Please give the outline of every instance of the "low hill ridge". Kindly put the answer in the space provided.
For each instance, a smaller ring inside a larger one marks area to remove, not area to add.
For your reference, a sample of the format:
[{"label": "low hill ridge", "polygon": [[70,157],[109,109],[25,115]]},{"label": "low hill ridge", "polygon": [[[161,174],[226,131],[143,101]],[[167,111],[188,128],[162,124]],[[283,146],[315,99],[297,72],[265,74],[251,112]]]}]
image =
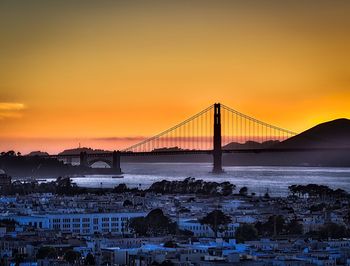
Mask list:
[{"label": "low hill ridge", "polygon": [[302,148],[328,148],[332,149],[345,148],[350,148],[350,119],[341,118],[319,124],[303,132],[280,143],[276,144],[275,148],[293,148],[297,149]]}]

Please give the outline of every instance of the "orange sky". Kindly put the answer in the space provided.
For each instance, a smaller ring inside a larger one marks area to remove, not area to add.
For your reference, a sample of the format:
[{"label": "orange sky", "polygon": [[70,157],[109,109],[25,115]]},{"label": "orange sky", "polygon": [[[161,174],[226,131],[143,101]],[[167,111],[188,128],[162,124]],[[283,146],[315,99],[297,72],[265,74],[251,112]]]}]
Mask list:
[{"label": "orange sky", "polygon": [[0,1],[0,150],[14,149],[24,152],[33,150],[60,151],[66,148],[80,145],[98,148],[116,149],[138,141],[139,137],[150,136],[171,126],[198,112],[216,101],[264,121],[298,132],[324,121],[341,117],[350,117],[350,1],[223,1],[56,1],[24,1]]}]

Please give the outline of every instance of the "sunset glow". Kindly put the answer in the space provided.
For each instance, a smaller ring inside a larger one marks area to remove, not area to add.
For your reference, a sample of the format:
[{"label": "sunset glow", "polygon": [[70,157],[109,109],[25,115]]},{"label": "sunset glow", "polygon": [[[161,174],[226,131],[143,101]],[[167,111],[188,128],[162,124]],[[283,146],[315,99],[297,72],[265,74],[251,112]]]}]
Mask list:
[{"label": "sunset glow", "polygon": [[248,1],[223,1],[214,1],[1,1],[0,6],[0,126],[0,150],[12,149],[25,153],[38,149],[53,153],[80,145],[104,149],[120,149],[153,135],[180,122],[216,102],[221,102],[244,113],[266,122],[297,132],[302,131],[318,123],[342,117],[350,118],[350,26],[350,1]]}]

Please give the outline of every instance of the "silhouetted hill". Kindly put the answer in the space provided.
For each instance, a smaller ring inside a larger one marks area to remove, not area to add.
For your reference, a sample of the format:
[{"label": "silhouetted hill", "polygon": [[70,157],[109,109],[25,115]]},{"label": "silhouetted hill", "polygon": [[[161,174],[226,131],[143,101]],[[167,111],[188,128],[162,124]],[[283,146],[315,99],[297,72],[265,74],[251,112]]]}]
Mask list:
[{"label": "silhouetted hill", "polygon": [[50,153],[39,151],[33,151],[29,153],[25,156],[48,156],[49,154]]},{"label": "silhouetted hill", "polygon": [[87,152],[89,154],[94,154],[110,152],[111,151],[99,149],[94,149],[86,147],[82,147],[80,148],[67,149],[60,153],[58,154],[61,155],[79,154],[81,153],[79,152]]},{"label": "silhouetted hill", "polygon": [[[350,167],[350,120],[346,119],[339,119],[323,123],[309,129],[289,139],[277,144],[273,145],[272,148],[280,149],[305,149],[307,150],[295,151],[271,152],[265,152],[241,154],[224,154],[223,161],[223,165],[246,165],[275,166],[317,166],[340,167]],[[330,150],[311,150],[313,149],[332,149]]]},{"label": "silhouetted hill", "polygon": [[232,142],[224,146],[223,145],[223,150],[240,149],[263,149],[270,148],[279,143],[281,143],[277,140],[269,140],[271,141],[267,141],[260,143],[261,142],[249,141],[242,143]]},{"label": "silhouetted hill", "polygon": [[302,148],[329,148],[333,149],[342,148],[350,148],[350,120],[342,118],[320,124],[305,131],[297,135],[274,146],[276,148],[293,148],[297,149]]}]

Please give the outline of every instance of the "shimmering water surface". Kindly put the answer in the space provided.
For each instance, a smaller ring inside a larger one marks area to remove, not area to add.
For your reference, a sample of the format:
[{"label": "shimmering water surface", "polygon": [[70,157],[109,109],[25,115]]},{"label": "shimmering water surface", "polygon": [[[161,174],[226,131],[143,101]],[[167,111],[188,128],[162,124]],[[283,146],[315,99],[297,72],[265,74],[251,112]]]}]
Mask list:
[{"label": "shimmering water surface", "polygon": [[214,181],[219,182],[228,181],[237,186],[237,192],[241,186],[247,186],[250,192],[254,192],[258,194],[263,194],[268,190],[270,195],[281,196],[287,195],[289,186],[293,184],[306,184],[313,183],[326,185],[332,188],[342,188],[350,193],[350,168],[301,167],[260,167],[256,166],[252,167],[225,167],[225,173],[220,175],[212,174],[211,171],[212,165],[209,163],[124,163],[121,168],[124,171],[123,178],[112,178],[112,176],[93,175],[72,178],[75,183],[79,186],[86,187],[113,187],[120,183],[124,183],[131,187],[136,187],[147,188],[154,182],[164,180],[181,180],[187,177],[192,177],[209,181]]}]

